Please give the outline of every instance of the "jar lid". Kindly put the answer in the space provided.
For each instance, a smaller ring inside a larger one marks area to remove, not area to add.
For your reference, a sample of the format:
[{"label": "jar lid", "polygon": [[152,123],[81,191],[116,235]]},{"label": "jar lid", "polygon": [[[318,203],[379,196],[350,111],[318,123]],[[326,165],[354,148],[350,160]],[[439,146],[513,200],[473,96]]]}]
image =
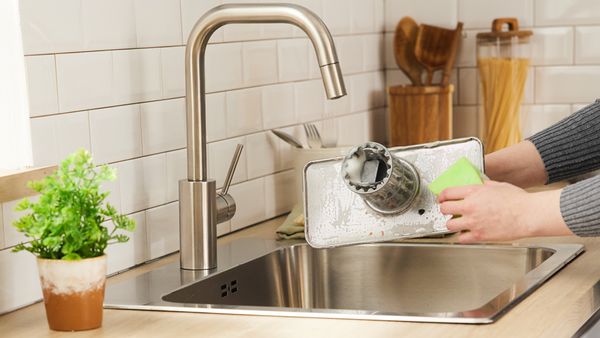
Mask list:
[{"label": "jar lid", "polygon": [[[492,32],[483,32],[476,35],[477,39],[491,40],[504,39],[510,39],[516,37],[520,39],[527,38],[533,34],[533,32],[529,30],[519,30],[519,26],[517,18],[498,18],[493,20],[492,25]],[[502,30],[505,25],[508,27],[508,30]]]}]

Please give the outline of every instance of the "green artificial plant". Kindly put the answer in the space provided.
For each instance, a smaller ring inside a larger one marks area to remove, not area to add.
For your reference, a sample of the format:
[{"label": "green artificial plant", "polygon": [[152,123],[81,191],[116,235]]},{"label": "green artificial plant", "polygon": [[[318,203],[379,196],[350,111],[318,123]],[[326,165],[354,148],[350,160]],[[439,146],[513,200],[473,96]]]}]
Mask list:
[{"label": "green artificial plant", "polygon": [[[24,198],[18,205],[16,211],[30,211],[27,215],[14,222],[14,226],[31,240],[18,245],[12,250],[16,252],[26,250],[41,258],[52,259],[75,260],[102,256],[108,244],[125,242],[129,240],[127,235],[116,233],[120,230],[131,231],[135,230],[135,221],[118,213],[113,206],[105,202],[108,192],[101,192],[100,186],[102,182],[115,180],[116,172],[107,166],[95,167],[89,152],[82,149],[68,156],[59,166],[56,172],[39,181],[29,182],[29,187],[40,194],[37,203]],[[110,219],[114,225],[110,232],[106,225]]]}]

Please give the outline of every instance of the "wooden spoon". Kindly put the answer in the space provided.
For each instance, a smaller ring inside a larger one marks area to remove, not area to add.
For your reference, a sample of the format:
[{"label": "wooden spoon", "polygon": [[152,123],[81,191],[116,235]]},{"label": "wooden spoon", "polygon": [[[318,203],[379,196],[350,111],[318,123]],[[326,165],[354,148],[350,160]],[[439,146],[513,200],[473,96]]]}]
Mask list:
[{"label": "wooden spoon", "polygon": [[437,70],[445,70],[441,82],[442,85],[447,85],[452,67],[455,59],[462,30],[463,23],[459,22],[454,30],[446,29],[439,27],[422,24],[419,27],[416,40],[414,53],[417,61],[427,70],[427,85],[431,85],[433,78],[433,72]]},{"label": "wooden spoon", "polygon": [[413,85],[418,86],[422,84],[421,80],[422,68],[421,64],[417,60],[414,53],[418,30],[418,24],[410,17],[403,17],[396,27],[393,44],[395,60],[398,66],[411,81]]}]

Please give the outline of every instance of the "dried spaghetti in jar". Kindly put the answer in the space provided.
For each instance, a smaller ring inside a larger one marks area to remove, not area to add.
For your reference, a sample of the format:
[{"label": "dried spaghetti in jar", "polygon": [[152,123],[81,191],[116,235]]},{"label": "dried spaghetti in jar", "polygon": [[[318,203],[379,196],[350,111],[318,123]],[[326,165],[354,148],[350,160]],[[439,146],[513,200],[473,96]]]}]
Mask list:
[{"label": "dried spaghetti in jar", "polygon": [[529,39],[533,32],[519,30],[517,18],[502,18],[493,20],[492,27],[492,32],[477,33],[477,63],[483,98],[483,109],[480,109],[480,136],[484,142],[486,154],[517,143],[522,140],[520,117],[521,105],[530,62],[530,50]]}]

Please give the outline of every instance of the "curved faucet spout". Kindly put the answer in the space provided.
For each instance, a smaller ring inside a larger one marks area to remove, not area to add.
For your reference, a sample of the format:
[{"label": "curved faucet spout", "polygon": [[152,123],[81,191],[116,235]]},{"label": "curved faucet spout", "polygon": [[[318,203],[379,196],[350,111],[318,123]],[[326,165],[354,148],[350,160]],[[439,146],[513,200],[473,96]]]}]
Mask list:
[{"label": "curved faucet spout", "polygon": [[205,52],[210,36],[221,26],[232,23],[287,23],[295,25],[305,32],[313,44],[321,71],[323,81],[328,99],[333,99],[345,96],[346,92],[333,40],[329,31],[321,19],[308,9],[300,6],[289,4],[230,4],[216,7],[209,11],[199,19],[192,30],[187,42],[185,63],[186,67],[187,120],[188,172],[188,180],[197,181],[203,181],[207,179],[207,174],[205,118],[205,105],[204,101],[205,91]]}]

